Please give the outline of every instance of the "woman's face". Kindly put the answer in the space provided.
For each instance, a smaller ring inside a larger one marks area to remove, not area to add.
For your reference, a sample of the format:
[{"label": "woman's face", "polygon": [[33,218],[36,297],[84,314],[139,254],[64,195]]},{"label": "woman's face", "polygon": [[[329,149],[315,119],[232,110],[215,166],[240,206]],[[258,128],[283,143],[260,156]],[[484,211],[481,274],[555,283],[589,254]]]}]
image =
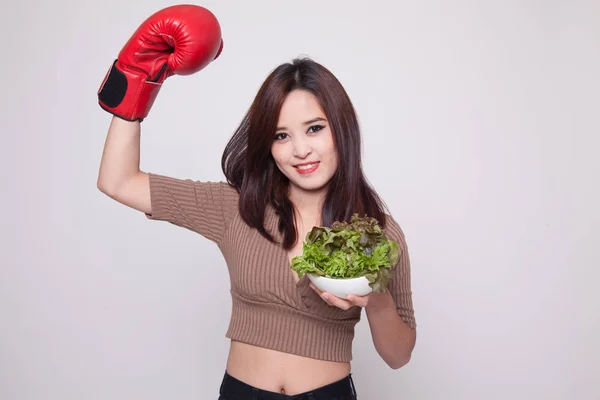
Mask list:
[{"label": "woman's face", "polygon": [[272,155],[280,171],[290,180],[292,195],[302,195],[326,190],[327,185],[337,169],[338,159],[331,128],[319,103],[314,95],[304,90],[294,90],[288,94],[282,106],[271,150]]}]

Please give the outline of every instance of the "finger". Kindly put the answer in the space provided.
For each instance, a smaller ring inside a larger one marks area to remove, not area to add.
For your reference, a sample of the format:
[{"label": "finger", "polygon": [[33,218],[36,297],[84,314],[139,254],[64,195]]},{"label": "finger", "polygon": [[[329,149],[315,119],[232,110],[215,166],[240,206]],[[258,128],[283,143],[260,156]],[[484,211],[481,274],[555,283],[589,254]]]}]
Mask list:
[{"label": "finger", "polygon": [[315,292],[319,294],[319,296],[321,296],[323,292],[320,290],[311,282],[309,285]]},{"label": "finger", "polygon": [[323,293],[322,297],[324,301],[331,305],[339,308],[343,310],[347,310],[353,306],[353,304],[348,301],[347,301],[336,296],[334,296],[328,293]]},{"label": "finger", "polygon": [[347,298],[348,302],[356,306],[362,307],[366,307],[368,303],[368,296],[362,296],[348,295]]}]

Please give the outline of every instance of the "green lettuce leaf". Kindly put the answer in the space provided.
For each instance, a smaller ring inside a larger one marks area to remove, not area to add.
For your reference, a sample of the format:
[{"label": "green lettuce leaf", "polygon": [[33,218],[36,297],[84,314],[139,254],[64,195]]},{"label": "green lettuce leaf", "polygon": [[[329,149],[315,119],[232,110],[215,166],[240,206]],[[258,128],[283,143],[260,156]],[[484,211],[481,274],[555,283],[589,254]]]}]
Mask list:
[{"label": "green lettuce leaf", "polygon": [[304,274],[311,274],[324,277],[341,279],[348,278],[366,277],[372,290],[379,293],[384,292],[393,274],[391,268],[397,263],[399,256],[399,249],[398,244],[386,236],[375,218],[354,214],[349,222],[334,222],[331,227],[315,227],[307,234],[303,244],[303,254],[294,258],[291,267],[302,278]]}]

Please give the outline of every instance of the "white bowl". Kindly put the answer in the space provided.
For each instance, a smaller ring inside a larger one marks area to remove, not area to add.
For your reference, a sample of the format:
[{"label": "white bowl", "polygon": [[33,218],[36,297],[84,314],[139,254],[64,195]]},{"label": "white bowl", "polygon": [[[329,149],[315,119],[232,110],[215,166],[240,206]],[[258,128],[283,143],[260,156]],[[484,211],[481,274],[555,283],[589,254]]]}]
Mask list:
[{"label": "white bowl", "polygon": [[340,298],[346,299],[349,294],[352,294],[358,296],[363,296],[369,294],[372,290],[366,277],[351,278],[337,279],[307,274],[310,280],[318,289],[332,294]]}]

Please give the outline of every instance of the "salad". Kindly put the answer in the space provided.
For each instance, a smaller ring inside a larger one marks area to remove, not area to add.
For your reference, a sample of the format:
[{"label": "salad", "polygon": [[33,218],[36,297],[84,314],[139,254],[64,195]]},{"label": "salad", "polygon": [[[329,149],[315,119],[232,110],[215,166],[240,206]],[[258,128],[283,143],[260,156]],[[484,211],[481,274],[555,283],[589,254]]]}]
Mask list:
[{"label": "salad", "polygon": [[391,267],[397,263],[399,255],[397,243],[386,236],[375,218],[366,216],[362,217],[355,213],[352,217],[350,223],[337,221],[333,223],[331,227],[315,227],[307,234],[304,242],[302,255],[293,258],[291,268],[298,273],[300,279],[305,274],[337,279],[364,277],[369,281],[369,285],[374,292],[384,292],[392,275]]}]

